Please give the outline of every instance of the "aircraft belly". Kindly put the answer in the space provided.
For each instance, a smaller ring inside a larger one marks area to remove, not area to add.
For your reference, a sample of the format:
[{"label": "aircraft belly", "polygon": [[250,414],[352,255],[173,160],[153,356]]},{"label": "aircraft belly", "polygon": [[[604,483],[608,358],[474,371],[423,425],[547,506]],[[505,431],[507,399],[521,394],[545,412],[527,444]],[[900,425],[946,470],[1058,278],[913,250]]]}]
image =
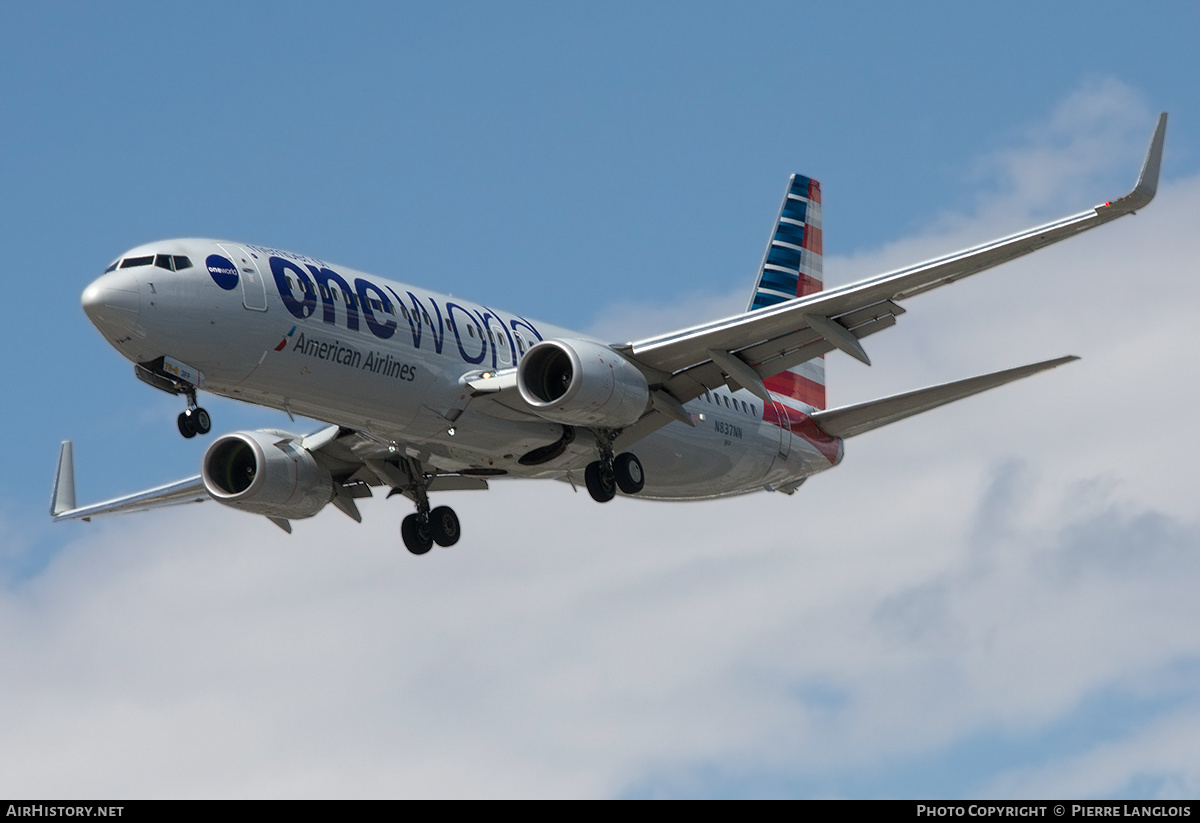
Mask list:
[{"label": "aircraft belly", "polygon": [[464,468],[497,468],[523,475],[523,467],[519,462],[523,456],[539,448],[553,444],[562,439],[565,427],[549,421],[530,419],[519,421],[493,417],[481,411],[468,408],[451,423],[452,435],[445,430],[440,431],[436,442],[448,457]]},{"label": "aircraft belly", "polygon": [[655,499],[694,499],[735,494],[761,489],[767,472],[778,450],[779,440],[778,431],[765,431],[760,421],[736,416],[715,415],[708,406],[694,429],[675,422],[637,443],[632,449],[642,462],[646,475],[646,487],[638,496]]}]

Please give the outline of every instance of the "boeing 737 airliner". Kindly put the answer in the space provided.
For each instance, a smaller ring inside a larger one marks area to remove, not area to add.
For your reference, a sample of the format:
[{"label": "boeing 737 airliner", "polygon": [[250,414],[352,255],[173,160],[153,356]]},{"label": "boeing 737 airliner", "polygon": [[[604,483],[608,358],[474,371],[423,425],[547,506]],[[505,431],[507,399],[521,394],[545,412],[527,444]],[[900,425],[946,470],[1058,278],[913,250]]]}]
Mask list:
[{"label": "boeing 737 airliner", "polygon": [[290,533],[292,520],[312,517],[330,503],[360,522],[356,501],[381,486],[410,499],[417,510],[402,520],[402,541],[416,555],[459,541],[460,523],[451,507],[431,507],[430,496],[444,491],[488,488],[489,477],[579,480],[600,503],[621,494],[657,499],[698,499],[772,490],[791,494],[810,476],[842,461],[844,439],[1076,359],[1063,357],[838,409],[825,409],[824,355],[836,349],[869,365],[863,339],[896,323],[903,301],[1133,212],[1148,204],[1156,192],[1167,117],[1162,114],[1135,188],[1124,198],[990,243],[831,290],[822,289],[821,189],[817,181],[796,174],[790,179],[745,313],[636,342],[612,345],[506,311],[369,275],[324,260],[265,246],[200,239],[169,240],[133,248],[111,264],[82,294],[84,312],[145,383],[188,400],[177,424],[183,437],[208,434],[212,421],[196,401],[201,390],[329,423],[308,436],[273,430],[235,432],[216,438],[204,455],[199,476],[100,504],[76,507],[71,442],[63,444],[50,508],[56,521],[211,499],[267,518]]}]

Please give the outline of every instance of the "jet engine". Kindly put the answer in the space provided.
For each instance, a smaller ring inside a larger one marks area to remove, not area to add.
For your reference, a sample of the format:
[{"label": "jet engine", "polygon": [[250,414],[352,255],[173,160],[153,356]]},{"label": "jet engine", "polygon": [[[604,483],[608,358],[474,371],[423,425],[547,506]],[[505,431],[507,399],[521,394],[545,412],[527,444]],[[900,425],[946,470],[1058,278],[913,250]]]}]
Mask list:
[{"label": "jet engine", "polygon": [[202,480],[209,494],[220,503],[252,513],[288,519],[300,519],[314,516],[331,500],[334,490],[330,472],[318,463],[312,453],[300,445],[298,436],[276,431],[249,431],[227,434],[214,441],[205,454],[202,463]]},{"label": "jet engine", "polygon": [[649,388],[645,377],[634,365],[607,346],[584,340],[551,339],[542,341],[531,347],[521,361],[518,370],[518,386],[521,396],[537,415],[567,425],[617,427],[630,425],[641,417],[649,403]]}]

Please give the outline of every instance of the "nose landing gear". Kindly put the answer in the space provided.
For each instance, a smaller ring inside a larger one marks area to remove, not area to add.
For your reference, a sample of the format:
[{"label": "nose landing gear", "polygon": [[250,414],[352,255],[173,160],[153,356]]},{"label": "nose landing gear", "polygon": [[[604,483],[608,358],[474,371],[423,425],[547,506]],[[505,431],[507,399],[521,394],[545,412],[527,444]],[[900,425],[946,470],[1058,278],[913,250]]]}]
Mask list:
[{"label": "nose landing gear", "polygon": [[187,409],[179,415],[177,422],[179,431],[182,436],[189,439],[198,434],[207,434],[211,429],[211,419],[207,411],[198,407],[196,396],[197,389],[204,386],[203,374],[197,369],[181,362],[165,356],[161,356],[154,360],[135,364],[135,374],[139,379],[157,389],[173,395],[184,394],[187,399]]},{"label": "nose landing gear", "polygon": [[194,389],[187,392],[188,402],[188,408],[177,417],[178,428],[182,436],[189,439],[198,434],[203,435],[208,433],[211,429],[211,419],[207,411],[197,406]]}]

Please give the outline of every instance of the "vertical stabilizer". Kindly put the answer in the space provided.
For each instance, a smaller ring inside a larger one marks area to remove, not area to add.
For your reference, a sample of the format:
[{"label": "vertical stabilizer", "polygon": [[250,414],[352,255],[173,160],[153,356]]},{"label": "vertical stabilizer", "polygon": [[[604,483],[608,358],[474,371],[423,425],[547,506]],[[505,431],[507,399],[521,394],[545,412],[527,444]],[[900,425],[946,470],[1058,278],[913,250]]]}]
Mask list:
[{"label": "vertical stabilizer", "polygon": [[[821,195],[819,181],[797,174],[791,177],[765,252],[748,309],[752,311],[819,292],[823,289]],[[826,407],[824,360],[823,356],[766,379],[764,383],[771,393],[819,409]]]},{"label": "vertical stabilizer", "polygon": [[61,449],[59,463],[52,494],[51,507],[51,514],[56,516],[76,508],[73,463],[73,451],[71,441],[63,441]]}]

